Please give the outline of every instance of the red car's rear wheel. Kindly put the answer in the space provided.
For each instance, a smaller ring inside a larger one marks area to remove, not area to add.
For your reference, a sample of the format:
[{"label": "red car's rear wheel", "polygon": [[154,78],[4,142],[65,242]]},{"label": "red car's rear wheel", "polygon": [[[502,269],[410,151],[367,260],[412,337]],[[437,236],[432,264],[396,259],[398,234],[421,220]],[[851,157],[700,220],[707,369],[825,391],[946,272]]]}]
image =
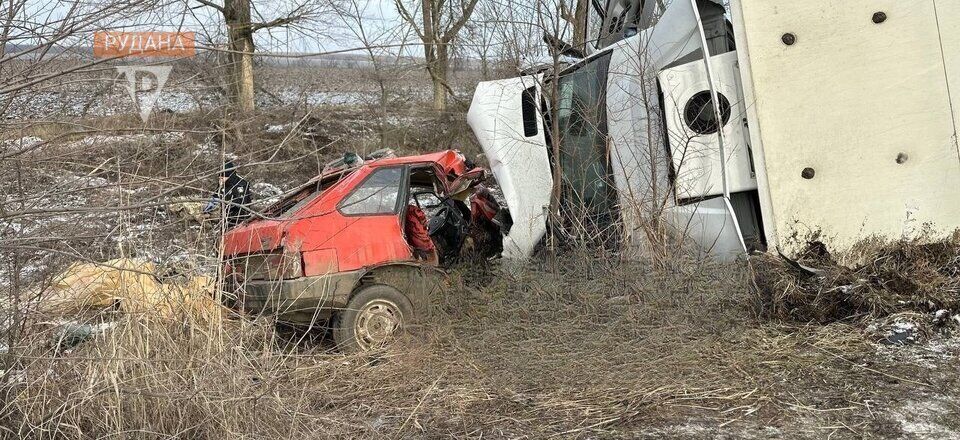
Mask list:
[{"label": "red car's rear wheel", "polygon": [[393,287],[381,284],[372,284],[359,287],[345,309],[337,314],[334,322],[333,335],[335,343],[344,351],[362,351],[382,346],[399,333],[413,316],[413,308],[409,300],[399,291]]}]

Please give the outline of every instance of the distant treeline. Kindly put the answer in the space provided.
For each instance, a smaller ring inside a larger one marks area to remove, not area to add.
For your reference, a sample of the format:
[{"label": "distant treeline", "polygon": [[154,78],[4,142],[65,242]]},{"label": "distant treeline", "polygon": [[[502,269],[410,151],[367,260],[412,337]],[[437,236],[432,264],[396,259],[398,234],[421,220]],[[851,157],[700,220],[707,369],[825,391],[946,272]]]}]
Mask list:
[{"label": "distant treeline", "polygon": [[[262,63],[279,66],[309,66],[343,68],[363,68],[372,67],[374,63],[368,55],[356,53],[345,53],[318,55],[294,52],[287,53],[275,52],[257,52],[257,60]],[[54,46],[45,54],[46,58],[55,53],[60,58],[75,56],[80,59],[93,58],[93,46],[72,46],[68,47]],[[379,65],[419,65],[424,63],[424,58],[411,56],[386,56],[377,58]],[[471,70],[480,68],[481,64],[479,60],[465,58],[451,59],[451,67],[456,70]],[[6,48],[7,56],[35,48],[31,45],[23,45],[9,44]],[[23,58],[30,59],[33,54],[28,54]]]}]

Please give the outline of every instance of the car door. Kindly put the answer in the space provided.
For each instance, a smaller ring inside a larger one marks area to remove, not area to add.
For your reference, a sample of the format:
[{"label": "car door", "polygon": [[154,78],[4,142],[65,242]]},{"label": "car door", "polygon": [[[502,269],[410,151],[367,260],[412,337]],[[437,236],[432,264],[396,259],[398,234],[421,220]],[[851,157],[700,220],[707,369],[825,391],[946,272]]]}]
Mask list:
[{"label": "car door", "polygon": [[374,167],[367,176],[342,198],[337,207],[341,230],[337,232],[336,245],[340,271],[347,271],[391,261],[412,260],[411,251],[403,235],[402,213],[406,205],[408,170],[406,166]]}]

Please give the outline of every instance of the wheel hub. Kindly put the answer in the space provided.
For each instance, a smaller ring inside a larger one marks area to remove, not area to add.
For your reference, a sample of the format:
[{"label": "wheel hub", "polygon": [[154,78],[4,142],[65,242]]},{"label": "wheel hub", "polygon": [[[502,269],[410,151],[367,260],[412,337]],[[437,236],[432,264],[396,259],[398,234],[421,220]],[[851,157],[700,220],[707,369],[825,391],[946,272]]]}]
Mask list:
[{"label": "wheel hub", "polygon": [[377,300],[369,303],[361,310],[357,318],[355,331],[359,345],[365,350],[382,344],[390,338],[396,331],[402,327],[402,315],[398,306],[390,301],[382,300]]}]

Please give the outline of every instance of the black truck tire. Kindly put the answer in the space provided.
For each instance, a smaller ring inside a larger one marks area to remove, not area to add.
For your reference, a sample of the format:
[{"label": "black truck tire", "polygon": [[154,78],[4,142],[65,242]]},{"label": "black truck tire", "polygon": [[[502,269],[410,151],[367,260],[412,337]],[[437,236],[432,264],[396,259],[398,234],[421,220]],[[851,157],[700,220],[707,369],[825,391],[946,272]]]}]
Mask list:
[{"label": "black truck tire", "polygon": [[394,287],[382,284],[371,284],[358,287],[345,309],[336,314],[333,324],[333,338],[336,345],[344,352],[353,352],[364,351],[381,346],[404,329],[413,317],[413,306],[406,296]]}]

